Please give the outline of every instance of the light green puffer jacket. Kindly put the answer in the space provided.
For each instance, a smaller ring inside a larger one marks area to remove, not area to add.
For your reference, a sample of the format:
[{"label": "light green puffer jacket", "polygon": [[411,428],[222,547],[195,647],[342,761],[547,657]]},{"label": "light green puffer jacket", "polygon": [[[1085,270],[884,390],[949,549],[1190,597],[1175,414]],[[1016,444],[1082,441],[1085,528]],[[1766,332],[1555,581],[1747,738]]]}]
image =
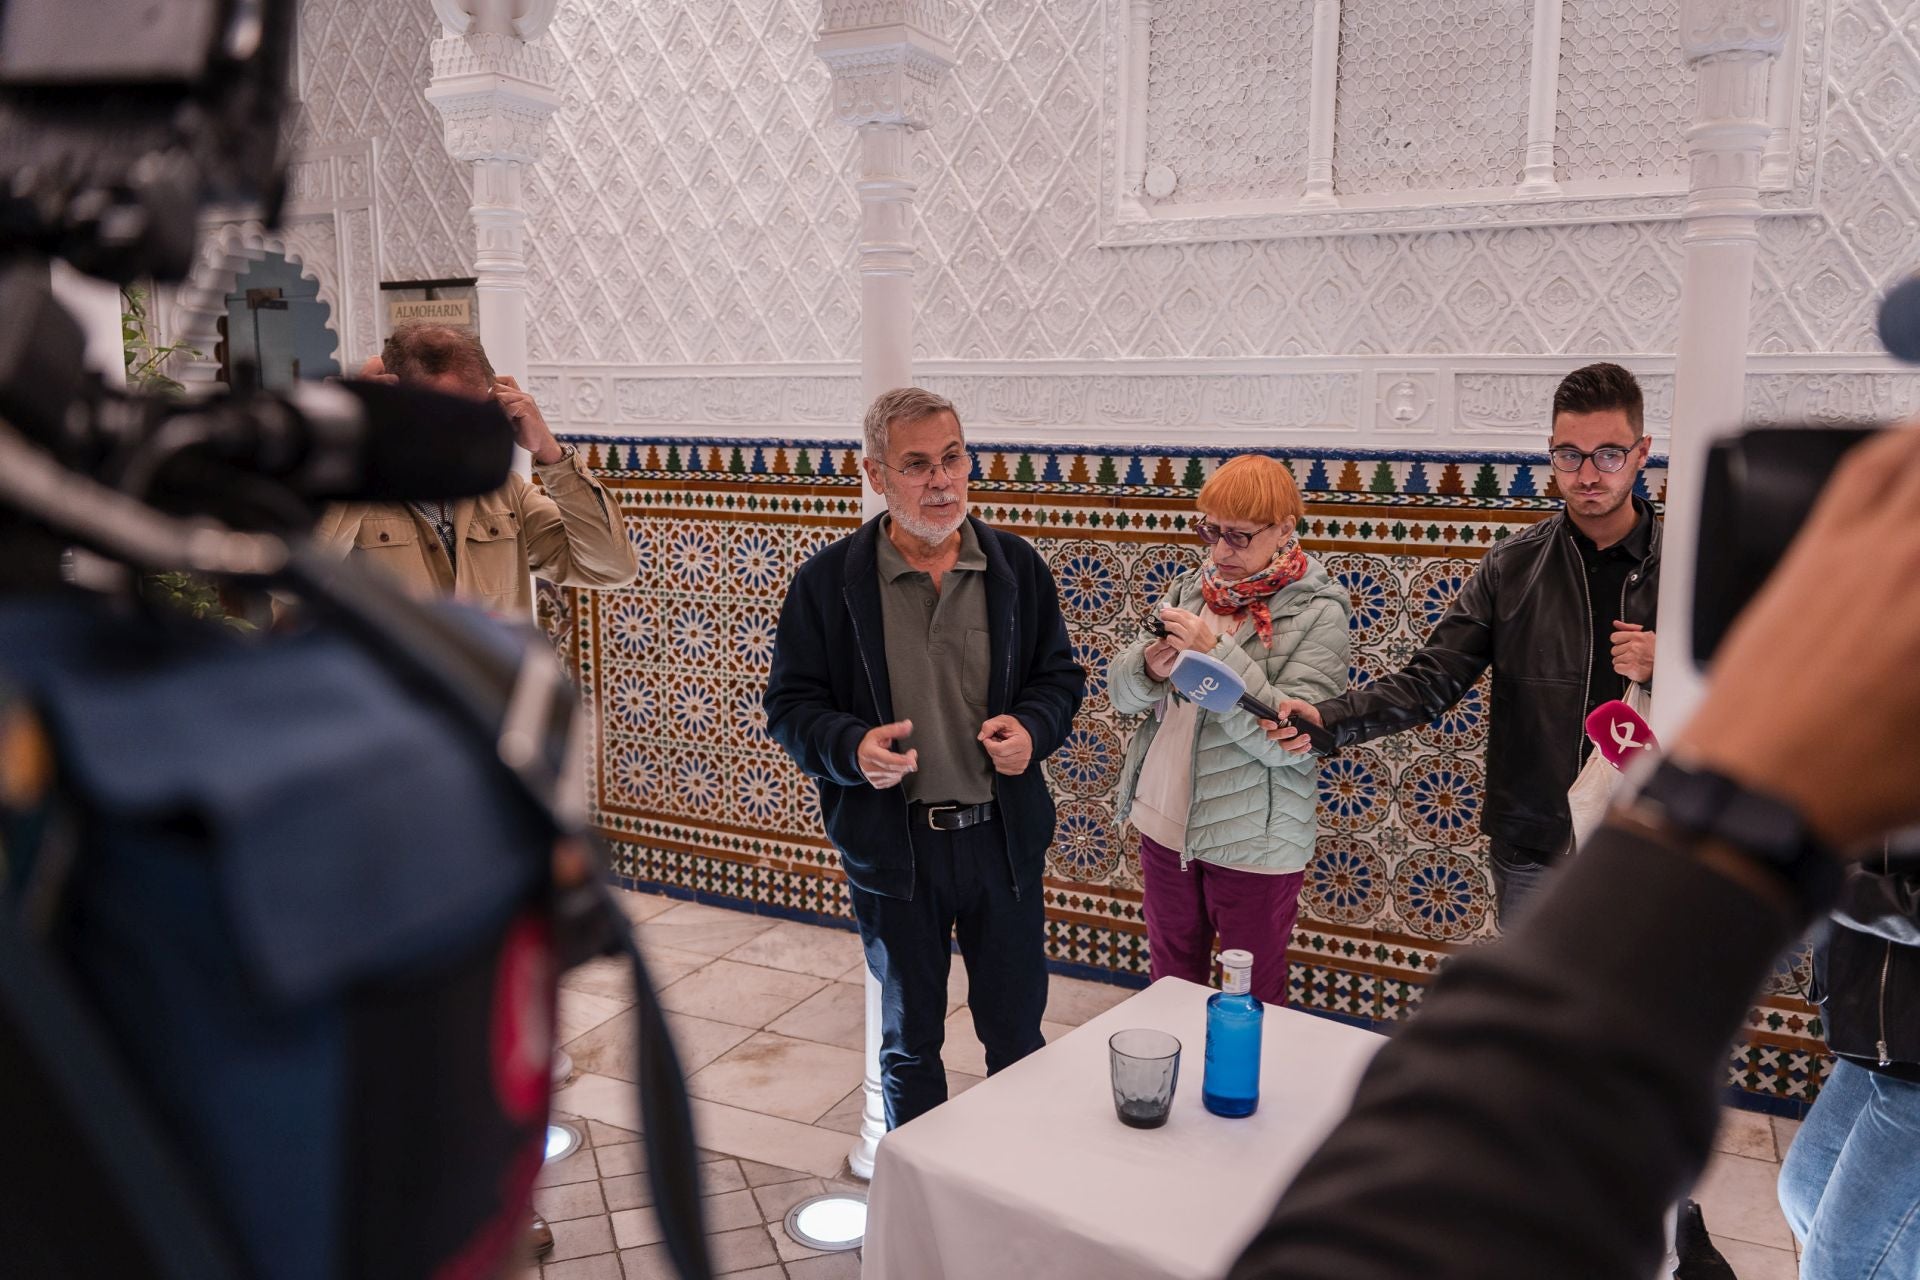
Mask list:
[{"label": "light green puffer jacket", "polygon": [[[1316,834],[1318,756],[1288,752],[1268,739],[1253,716],[1238,709],[1224,714],[1198,709],[1192,774],[1192,793],[1182,865],[1196,858],[1224,866],[1288,872],[1302,870],[1313,856]],[[1211,654],[1234,668],[1255,698],[1270,705],[1289,697],[1317,703],[1345,691],[1348,684],[1350,595],[1312,558],[1306,576],[1269,599],[1274,624],[1272,648],[1263,644],[1249,619],[1234,636],[1223,636]],[[1154,638],[1147,634],[1113,660],[1108,670],[1108,696],[1115,710],[1126,715],[1146,712],[1172,693],[1172,685],[1149,678],[1143,653]],[[1131,809],[1138,774],[1161,721],[1151,715],[1135,734],[1128,751],[1119,787],[1115,818],[1124,822]],[[1162,604],[1200,614],[1204,607],[1197,568],[1173,582]]]}]

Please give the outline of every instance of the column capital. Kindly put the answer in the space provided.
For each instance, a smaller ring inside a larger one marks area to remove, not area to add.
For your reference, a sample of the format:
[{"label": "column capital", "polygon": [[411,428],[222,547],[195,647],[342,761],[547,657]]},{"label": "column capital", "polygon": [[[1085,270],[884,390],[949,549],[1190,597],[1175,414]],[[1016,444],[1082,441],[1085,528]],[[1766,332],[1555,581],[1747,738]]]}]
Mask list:
[{"label": "column capital", "polygon": [[551,51],[506,34],[443,36],[432,45],[432,80],[425,97],[441,112],[445,123],[445,143],[455,159],[463,161],[505,160],[531,164],[543,148],[546,121],[558,108],[561,101],[551,86],[557,76]]},{"label": "column capital", "polygon": [[875,124],[900,125],[924,130],[930,123],[933,92],[955,61],[954,49],[945,37],[946,0],[826,0],[822,25],[814,49],[832,73],[835,114],[842,123],[854,127]]},{"label": "column capital", "polygon": [[1775,57],[1783,51],[1793,23],[1793,0],[1683,0],[1682,21],[1682,47],[1684,59],[1693,64],[1725,54],[1757,54]]},{"label": "column capital", "polygon": [[453,36],[476,34],[510,34],[521,40],[530,41],[544,34],[551,22],[559,0],[432,0],[433,7],[447,34]]}]

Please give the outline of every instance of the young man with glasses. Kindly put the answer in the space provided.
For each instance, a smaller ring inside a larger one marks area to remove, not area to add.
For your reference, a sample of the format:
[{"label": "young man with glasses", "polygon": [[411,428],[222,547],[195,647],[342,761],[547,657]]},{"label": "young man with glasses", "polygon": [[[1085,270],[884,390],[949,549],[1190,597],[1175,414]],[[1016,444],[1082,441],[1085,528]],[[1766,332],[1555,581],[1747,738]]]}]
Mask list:
[{"label": "young man with glasses", "polygon": [[[1482,825],[1489,839],[1497,914],[1507,930],[1554,866],[1571,851],[1572,830],[1567,794],[1590,749],[1583,722],[1594,706],[1621,696],[1628,680],[1652,683],[1661,532],[1653,507],[1633,491],[1651,448],[1644,432],[1642,391],[1631,373],[1615,364],[1598,362],[1563,378],[1554,395],[1549,457],[1565,509],[1493,547],[1421,648],[1400,671],[1323,703],[1283,702],[1278,712],[1328,726],[1341,745],[1362,742],[1430,721],[1462,698],[1489,665],[1494,668]],[[1674,1280],[1730,1280],[1733,1274],[1707,1234],[1699,1206],[1690,1200],[1681,1205],[1677,1241],[1669,1250]],[[1277,724],[1268,735],[1295,752],[1309,749],[1304,736]]]},{"label": "young man with glasses", "polygon": [[969,1005],[990,1075],[1040,1047],[1047,988],[1044,950],[1043,872],[1056,814],[1039,764],[1062,744],[1082,697],[1085,673],[1073,659],[1051,571],[1027,541],[968,517],[966,500],[971,463],[953,404],[917,387],[878,396],[865,418],[865,475],[889,510],[813,556],[797,572],[781,613],[765,700],[769,733],[817,783],[824,824],[842,859],[868,964],[883,988],[881,1068],[887,1127],[895,1128],[947,1099],[942,1055],[952,941],[957,934],[970,985]]},{"label": "young man with glasses", "polygon": [[[1341,746],[1362,742],[1430,722],[1464,696],[1490,664],[1493,668],[1491,720],[1481,824],[1489,839],[1497,912],[1505,925],[1569,848],[1572,834],[1567,794],[1589,750],[1583,722],[1591,708],[1622,695],[1628,679],[1648,684],[1653,677],[1661,527],[1651,505],[1633,492],[1648,455],[1641,390],[1630,371],[1602,362],[1576,370],[1562,381],[1554,396],[1549,455],[1565,509],[1494,546],[1421,648],[1400,671],[1317,705],[1287,701],[1278,710],[1331,728]],[[1274,739],[1299,752],[1307,748],[1305,737],[1282,728]]]}]

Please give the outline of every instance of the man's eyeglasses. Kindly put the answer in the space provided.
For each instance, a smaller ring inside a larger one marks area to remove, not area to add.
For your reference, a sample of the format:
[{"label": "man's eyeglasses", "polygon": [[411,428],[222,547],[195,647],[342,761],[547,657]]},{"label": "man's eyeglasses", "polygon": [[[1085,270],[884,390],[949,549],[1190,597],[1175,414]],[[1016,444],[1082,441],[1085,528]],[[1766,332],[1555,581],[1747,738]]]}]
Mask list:
[{"label": "man's eyeglasses", "polygon": [[1194,526],[1196,532],[1205,544],[1211,546],[1224,540],[1229,547],[1238,550],[1247,549],[1256,537],[1275,526],[1271,523],[1253,531],[1228,530],[1213,522],[1202,520]]},{"label": "man's eyeglasses", "polygon": [[1556,470],[1567,473],[1577,473],[1587,459],[1591,459],[1597,470],[1603,473],[1618,473],[1623,467],[1636,447],[1603,446],[1589,453],[1567,446],[1553,448],[1548,452],[1552,465]]},{"label": "man's eyeglasses", "polygon": [[895,467],[876,459],[882,467],[895,471],[909,481],[918,484],[928,482],[937,466],[949,479],[958,480],[967,477],[971,470],[971,457],[966,451],[946,455],[937,462],[923,461],[912,463],[904,467]]}]

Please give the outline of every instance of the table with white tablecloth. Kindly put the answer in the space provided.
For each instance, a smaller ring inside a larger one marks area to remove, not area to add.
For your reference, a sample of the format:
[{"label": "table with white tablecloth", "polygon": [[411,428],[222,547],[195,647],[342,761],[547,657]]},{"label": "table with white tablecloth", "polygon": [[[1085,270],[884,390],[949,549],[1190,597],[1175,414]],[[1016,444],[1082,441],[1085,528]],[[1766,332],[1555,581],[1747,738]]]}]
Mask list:
[{"label": "table with white tablecloth", "polygon": [[[1265,1016],[1259,1110],[1251,1117],[1228,1120],[1206,1112],[1201,1101],[1207,987],[1166,978],[1000,1073],[889,1135],[881,1142],[871,1191],[862,1280],[1073,1280],[1211,1280],[1221,1275],[1269,1213],[1284,1187],[1346,1109],[1361,1074],[1384,1037],[1340,1022],[1270,1006]],[[1116,1117],[1109,1081],[1108,1037],[1133,1026],[1173,1033],[1183,1045],[1177,1094],[1167,1124],[1151,1131],[1124,1127]]]}]

